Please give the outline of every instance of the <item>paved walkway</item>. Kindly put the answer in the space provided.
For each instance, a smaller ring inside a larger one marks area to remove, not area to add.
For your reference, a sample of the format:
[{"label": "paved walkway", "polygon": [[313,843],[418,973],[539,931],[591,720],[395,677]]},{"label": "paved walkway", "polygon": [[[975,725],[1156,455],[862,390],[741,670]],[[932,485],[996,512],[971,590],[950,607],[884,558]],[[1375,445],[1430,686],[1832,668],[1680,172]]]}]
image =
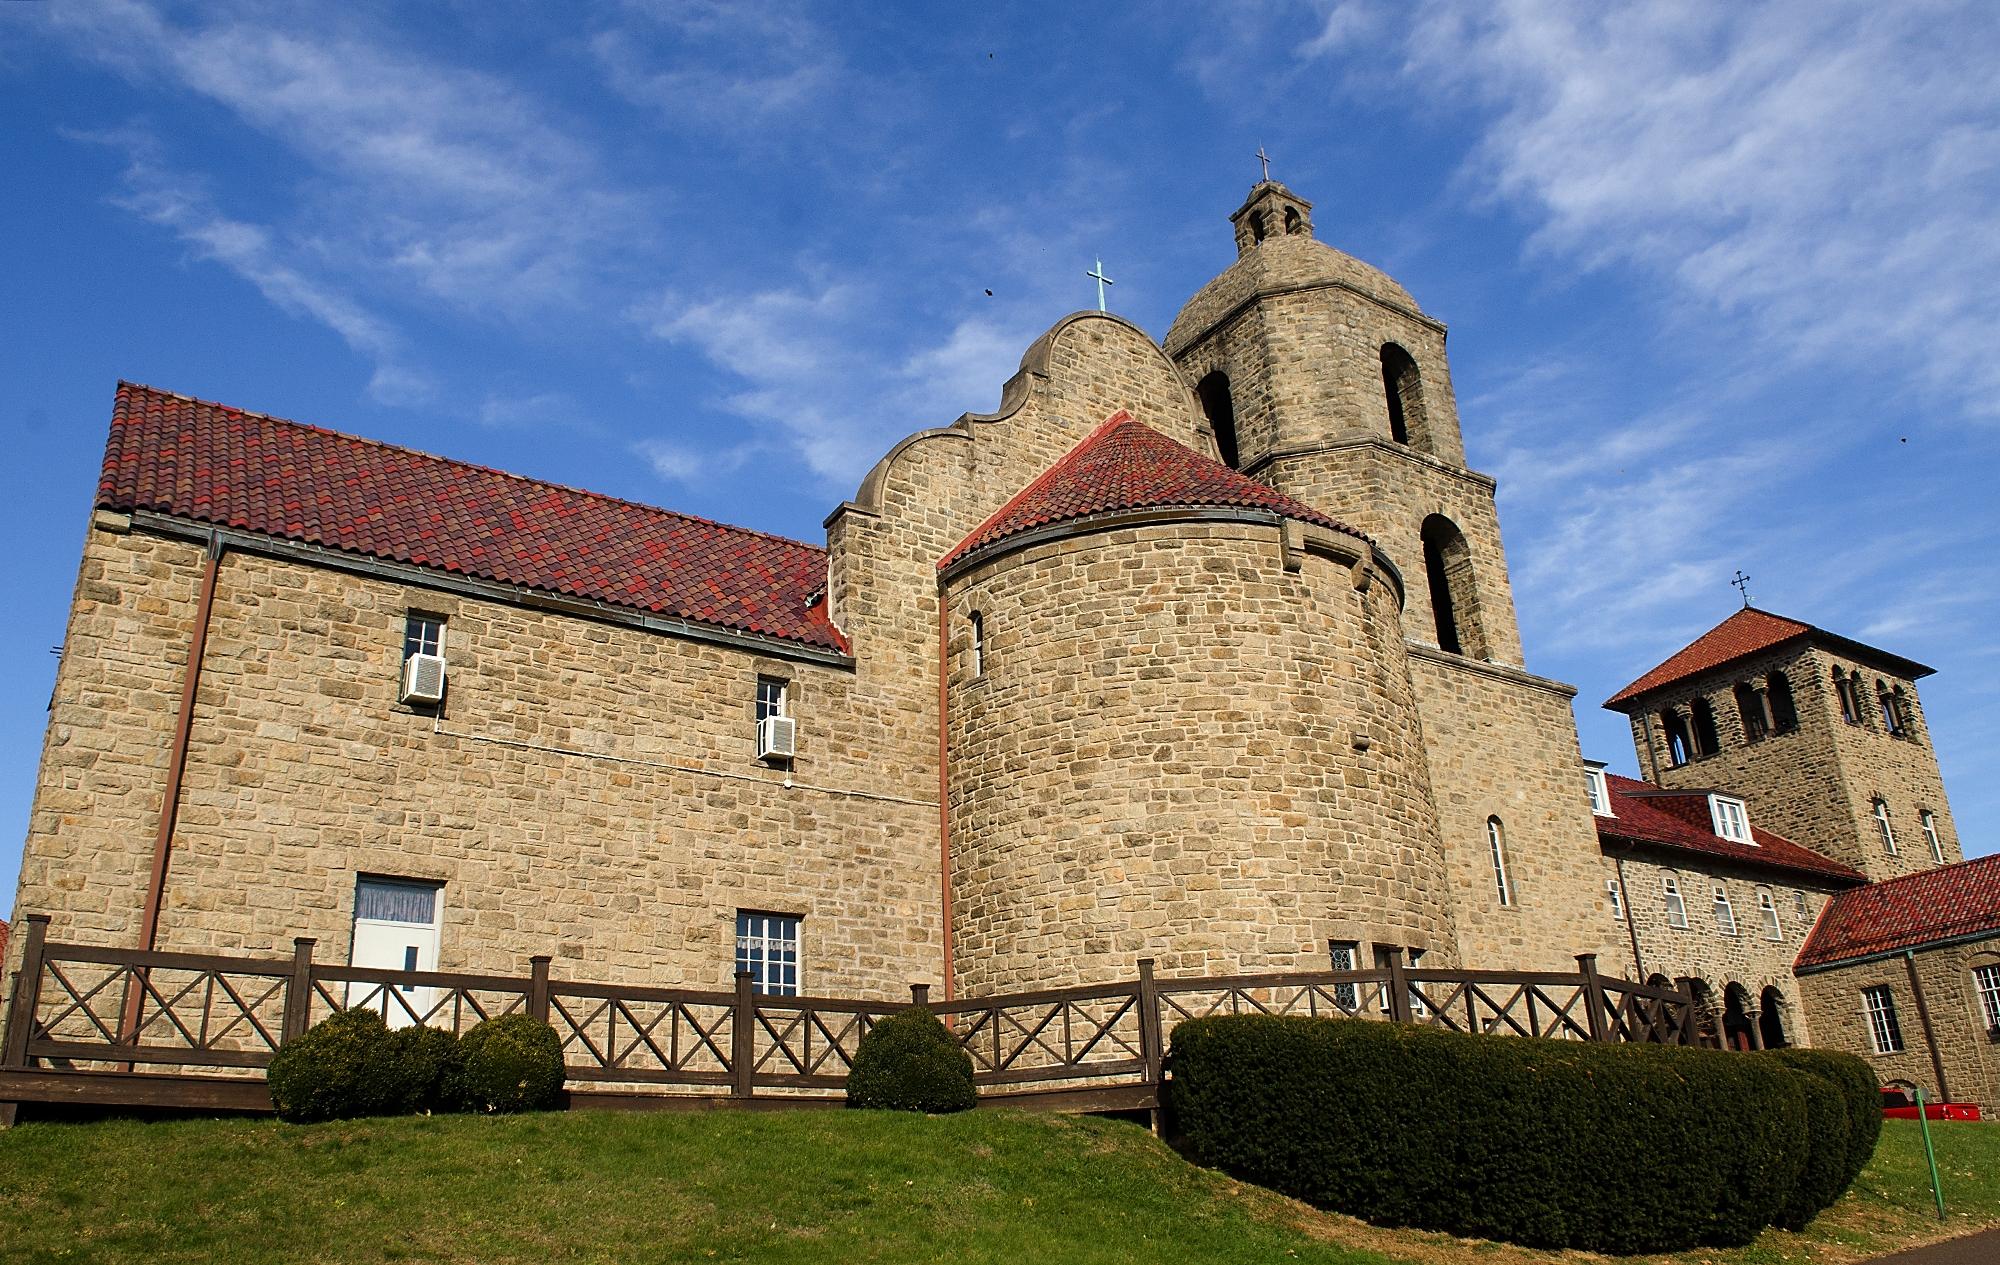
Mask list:
[{"label": "paved walkway", "polygon": [[2000,1230],[1989,1230],[1984,1232],[1875,1259],[1870,1265],[1995,1265],[2000,1262]]}]

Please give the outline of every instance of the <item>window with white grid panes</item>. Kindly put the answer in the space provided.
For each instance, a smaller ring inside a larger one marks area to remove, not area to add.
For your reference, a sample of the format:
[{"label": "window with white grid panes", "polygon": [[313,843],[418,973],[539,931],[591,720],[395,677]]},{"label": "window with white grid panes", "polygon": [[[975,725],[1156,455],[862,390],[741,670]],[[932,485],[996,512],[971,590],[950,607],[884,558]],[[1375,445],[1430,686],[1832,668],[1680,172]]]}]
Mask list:
[{"label": "window with white grid panes", "polygon": [[1972,975],[1979,998],[1984,1024],[1990,1030],[2000,1029],[2000,965],[1982,965],[1973,969]]},{"label": "window with white grid panes", "polygon": [[1758,897],[1760,913],[1764,922],[1766,938],[1773,941],[1782,941],[1783,937],[1780,919],[1773,896],[1769,891],[1759,890]]},{"label": "window with white grid panes", "polygon": [[1714,898],[1715,916],[1718,928],[1724,935],[1737,935],[1737,926],[1732,906],[1725,888],[1719,884],[1714,887]]},{"label": "window with white grid panes", "polygon": [[[1329,945],[1331,969],[1337,972],[1358,971],[1358,943],[1351,941],[1332,941]],[[1336,1003],[1351,1012],[1359,1008],[1357,984],[1351,983],[1335,984],[1333,990]]]},{"label": "window with white grid panes", "polygon": [[[1419,989],[1413,986],[1410,990],[1410,1006],[1412,1017],[1420,1019],[1428,1016],[1429,1012],[1424,998]],[[1424,949],[1411,948],[1407,954],[1409,970],[1414,971],[1419,969],[1425,953]]]},{"label": "window with white grid panes", "polygon": [[1874,1053],[1885,1054],[1901,1052],[1904,1048],[1892,993],[1887,985],[1862,988],[1862,1000]]},{"label": "window with white grid panes", "polygon": [[406,616],[406,629],[404,655],[406,661],[411,657],[418,654],[441,656],[444,620],[434,616],[411,613]]},{"label": "window with white grid panes", "polygon": [[1935,861],[1941,864],[1945,862],[1945,856],[1941,838],[1936,826],[1935,814],[1928,810],[1921,810],[1920,815],[1920,824],[1927,843]]},{"label": "window with white grid panes", "polygon": [[1505,851],[1504,830],[1498,817],[1489,817],[1486,826],[1499,906],[1507,907],[1513,905],[1513,893],[1510,881]]},{"label": "window with white grid panes", "polygon": [[1606,893],[1611,906],[1613,916],[1615,920],[1623,921],[1625,917],[1622,889],[1618,880],[1613,878],[1605,880]]},{"label": "window with white grid panes", "polygon": [[757,679],[756,718],[759,723],[770,717],[781,717],[787,715],[788,683],[782,679],[761,676]]},{"label": "window with white grid panes", "polygon": [[1586,777],[1589,797],[1594,815],[1603,816],[1615,816],[1611,806],[1606,776],[1602,769],[1586,769]]},{"label": "window with white grid panes", "polygon": [[1883,799],[1875,799],[1872,805],[1872,811],[1887,855],[1895,857],[1898,853],[1892,826],[1889,807]]},{"label": "window with white grid panes", "polygon": [[739,912],[737,919],[736,970],[750,974],[754,991],[768,995],[798,996],[800,981],[799,946],[800,917],[796,916],[746,912]]},{"label": "window with white grid panes", "polygon": [[1688,925],[1685,904],[1676,878],[1670,875],[1663,878],[1663,891],[1668,922],[1671,927],[1685,929]]},{"label": "window with white grid panes", "polygon": [[1741,843],[1755,844],[1747,821],[1747,808],[1743,800],[1717,795],[1710,795],[1712,823],[1715,833],[1722,838]]},{"label": "window with white grid panes", "polygon": [[1794,895],[1795,913],[1801,924],[1810,920],[1810,908],[1807,895],[1802,891],[1796,891]]}]

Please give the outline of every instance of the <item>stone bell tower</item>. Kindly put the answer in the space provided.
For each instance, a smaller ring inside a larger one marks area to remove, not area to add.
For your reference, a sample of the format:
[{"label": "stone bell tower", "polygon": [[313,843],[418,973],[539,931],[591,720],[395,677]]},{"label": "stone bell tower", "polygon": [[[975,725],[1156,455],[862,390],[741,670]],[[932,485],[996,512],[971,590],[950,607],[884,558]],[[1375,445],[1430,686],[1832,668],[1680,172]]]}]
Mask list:
[{"label": "stone bell tower", "polygon": [[1574,689],[1526,672],[1490,477],[1467,468],[1447,361],[1445,328],[1385,273],[1314,239],[1313,204],[1266,178],[1231,216],[1237,259],[1181,308],[1164,345],[1196,391],[1218,459],[1371,535],[1401,574],[1404,648],[1416,692],[1438,816],[1452,864],[1463,960],[1544,969],[1562,967],[1577,952],[1602,951],[1608,964],[1630,957],[1612,933],[1571,704]]}]

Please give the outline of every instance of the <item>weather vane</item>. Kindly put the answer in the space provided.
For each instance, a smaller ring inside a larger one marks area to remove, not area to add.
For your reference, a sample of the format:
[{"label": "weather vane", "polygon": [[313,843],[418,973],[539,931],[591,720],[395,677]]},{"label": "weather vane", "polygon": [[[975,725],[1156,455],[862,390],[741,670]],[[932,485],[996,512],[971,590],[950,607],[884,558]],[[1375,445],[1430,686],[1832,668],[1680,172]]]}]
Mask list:
[{"label": "weather vane", "polygon": [[1738,568],[1735,574],[1735,578],[1731,581],[1732,586],[1737,588],[1742,595],[1743,605],[1747,610],[1752,604],[1748,586],[1751,577],[1747,575]]},{"label": "weather vane", "polygon": [[1105,286],[1116,284],[1103,272],[1101,259],[1097,259],[1095,270],[1085,272],[1087,276],[1094,278],[1097,282],[1097,291],[1098,311],[1107,312]]},{"label": "weather vane", "polygon": [[1262,165],[1262,179],[1265,183],[1269,181],[1269,157],[1265,151],[1261,143],[1256,155],[1259,158]]}]

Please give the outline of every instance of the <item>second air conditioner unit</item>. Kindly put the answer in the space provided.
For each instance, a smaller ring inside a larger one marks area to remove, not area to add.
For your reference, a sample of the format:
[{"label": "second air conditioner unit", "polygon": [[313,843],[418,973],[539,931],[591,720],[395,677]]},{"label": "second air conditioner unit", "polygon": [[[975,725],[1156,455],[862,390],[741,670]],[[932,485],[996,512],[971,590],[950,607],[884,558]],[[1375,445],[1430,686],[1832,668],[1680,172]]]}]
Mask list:
[{"label": "second air conditioner unit", "polygon": [[796,722],[792,717],[770,716],[762,719],[757,726],[757,758],[764,760],[791,760],[795,753]]},{"label": "second air conditioner unit", "polygon": [[446,661],[441,655],[419,653],[408,656],[404,664],[401,687],[401,702],[433,704],[443,701],[446,677]]}]

